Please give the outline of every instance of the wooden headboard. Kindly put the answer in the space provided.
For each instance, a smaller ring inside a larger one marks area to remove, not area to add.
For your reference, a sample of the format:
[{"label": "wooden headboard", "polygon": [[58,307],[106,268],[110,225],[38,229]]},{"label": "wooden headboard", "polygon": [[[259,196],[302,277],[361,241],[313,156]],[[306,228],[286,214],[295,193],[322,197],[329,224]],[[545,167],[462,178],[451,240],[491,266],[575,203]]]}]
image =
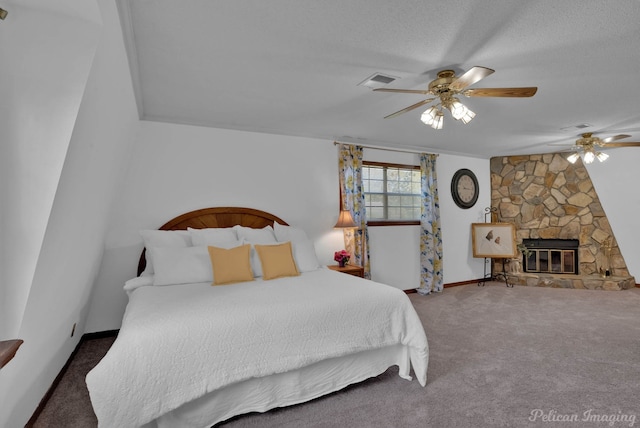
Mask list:
[{"label": "wooden headboard", "polygon": [[[274,215],[260,210],[248,208],[234,207],[215,207],[201,209],[185,213],[172,219],[159,228],[159,230],[185,230],[189,227],[198,229],[209,228],[220,228],[231,227],[237,225],[254,228],[262,228],[269,225],[273,226],[275,221],[282,225],[288,225],[285,221]],[[142,251],[138,266],[138,276],[142,273],[146,266],[145,250]]]}]

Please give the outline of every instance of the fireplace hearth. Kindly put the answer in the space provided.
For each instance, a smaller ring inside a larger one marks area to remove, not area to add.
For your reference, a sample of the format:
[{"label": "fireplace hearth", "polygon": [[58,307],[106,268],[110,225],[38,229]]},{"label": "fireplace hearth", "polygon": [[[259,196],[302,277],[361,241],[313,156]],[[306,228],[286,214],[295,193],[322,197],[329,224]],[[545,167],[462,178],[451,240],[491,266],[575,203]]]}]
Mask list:
[{"label": "fireplace hearth", "polygon": [[523,244],[529,251],[528,256],[524,258],[523,265],[524,272],[529,273],[577,274],[578,274],[578,255],[579,239],[523,239]]}]

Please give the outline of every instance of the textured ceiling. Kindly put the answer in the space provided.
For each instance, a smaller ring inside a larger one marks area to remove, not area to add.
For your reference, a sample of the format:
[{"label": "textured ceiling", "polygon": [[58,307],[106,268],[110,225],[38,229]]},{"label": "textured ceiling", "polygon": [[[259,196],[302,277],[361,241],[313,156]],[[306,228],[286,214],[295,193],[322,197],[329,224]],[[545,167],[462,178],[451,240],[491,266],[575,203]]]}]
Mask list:
[{"label": "textured ceiling", "polygon": [[[638,0],[491,1],[361,0],[185,0],[178,2],[166,0],[119,0],[119,8],[141,119],[337,140],[348,142],[486,157],[501,155],[552,152],[560,147],[547,144],[565,142],[570,145],[582,130],[569,127],[585,123],[602,138],[624,132],[640,142],[640,4]],[[470,88],[538,86],[538,92],[533,98],[462,98],[463,102],[478,115],[467,125],[456,121],[445,111],[444,130],[434,130],[420,122],[421,108],[389,120],[382,117],[427,98],[423,95],[379,93],[358,84],[376,72],[398,77],[388,88],[424,89],[440,69],[450,68],[460,74],[475,65],[493,68],[495,72]]]}]

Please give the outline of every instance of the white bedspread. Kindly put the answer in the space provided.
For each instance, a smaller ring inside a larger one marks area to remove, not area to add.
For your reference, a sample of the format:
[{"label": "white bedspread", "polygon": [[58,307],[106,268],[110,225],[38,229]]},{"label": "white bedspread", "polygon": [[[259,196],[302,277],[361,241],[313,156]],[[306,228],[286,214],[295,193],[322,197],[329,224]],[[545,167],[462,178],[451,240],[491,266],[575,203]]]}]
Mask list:
[{"label": "white bedspread", "polygon": [[174,409],[207,393],[243,380],[294,370],[325,359],[401,343],[407,347],[415,375],[422,386],[426,385],[428,346],[423,327],[408,297],[399,289],[324,269],[320,269],[296,277],[212,287],[208,284],[196,284],[139,288],[131,294],[118,338],[102,361],[87,375],[86,380],[92,402],[100,427],[139,427]]}]

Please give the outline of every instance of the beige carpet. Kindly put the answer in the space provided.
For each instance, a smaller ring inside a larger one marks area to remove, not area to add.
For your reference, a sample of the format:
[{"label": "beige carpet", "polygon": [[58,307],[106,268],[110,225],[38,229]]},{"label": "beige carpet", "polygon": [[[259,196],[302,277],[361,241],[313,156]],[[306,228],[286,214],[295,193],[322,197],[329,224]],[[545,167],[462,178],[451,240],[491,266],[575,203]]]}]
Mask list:
[{"label": "beige carpet", "polygon": [[[490,283],[483,287],[470,285],[448,288],[442,293],[429,296],[409,295],[425,325],[430,346],[430,360],[427,387],[400,379],[394,367],[378,377],[314,401],[261,414],[243,415],[219,425],[226,428],[263,427],[599,427],[640,427],[640,289],[613,292],[516,286],[510,289],[499,283]],[[37,422],[36,427],[94,427],[96,423],[83,382],[84,376],[111,344],[111,338],[86,341]]]}]

